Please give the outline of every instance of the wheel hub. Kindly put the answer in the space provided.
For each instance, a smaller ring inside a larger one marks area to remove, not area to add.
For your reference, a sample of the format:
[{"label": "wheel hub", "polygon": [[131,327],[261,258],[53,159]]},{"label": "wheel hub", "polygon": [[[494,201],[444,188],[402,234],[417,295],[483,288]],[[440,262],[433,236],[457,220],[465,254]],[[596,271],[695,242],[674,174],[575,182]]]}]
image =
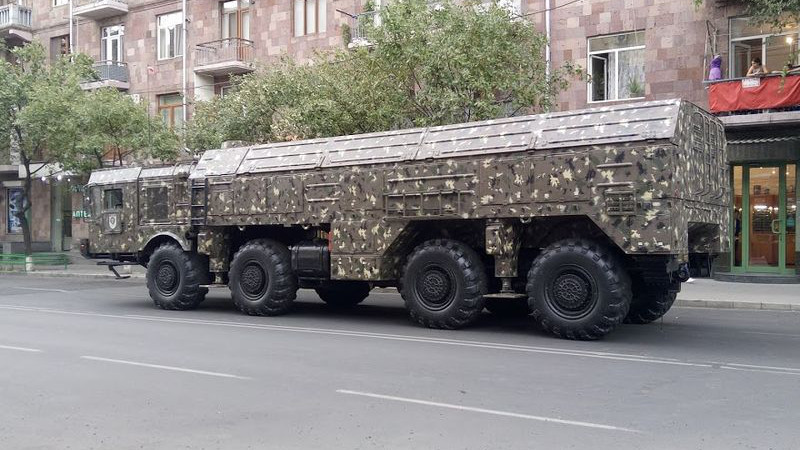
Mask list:
[{"label": "wheel hub", "polygon": [[560,307],[568,311],[580,311],[585,308],[590,304],[592,296],[591,287],[588,281],[578,274],[570,273],[560,274],[554,281],[552,287],[553,301]]},{"label": "wheel hub", "polygon": [[449,273],[439,267],[430,267],[421,275],[417,281],[417,291],[421,300],[426,306],[434,308],[440,308],[445,307],[451,302],[453,294],[453,279]]},{"label": "wheel hub", "polygon": [[249,263],[244,269],[241,276],[240,283],[243,291],[250,296],[257,296],[262,292],[266,284],[267,277],[265,272],[260,265],[253,263]]},{"label": "wheel hub", "polygon": [[159,268],[156,277],[156,285],[160,292],[169,295],[175,291],[178,283],[178,272],[175,266],[168,262],[163,262]]}]

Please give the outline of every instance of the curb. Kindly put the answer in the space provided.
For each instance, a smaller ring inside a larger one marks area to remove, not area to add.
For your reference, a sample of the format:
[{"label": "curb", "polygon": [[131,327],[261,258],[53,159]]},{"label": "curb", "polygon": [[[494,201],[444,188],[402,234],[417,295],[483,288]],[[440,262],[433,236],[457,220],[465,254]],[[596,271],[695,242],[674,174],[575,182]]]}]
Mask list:
[{"label": "curb", "polygon": [[675,302],[674,306],[679,307],[705,308],[718,309],[764,310],[777,311],[800,311],[800,304],[771,303],[755,302],[731,301],[705,300],[679,299]]},{"label": "curb", "polygon": [[[6,272],[0,272],[0,276],[8,275],[12,276],[27,277],[54,278],[70,278],[93,279],[105,279],[116,280],[116,277],[112,274],[95,273],[53,272],[13,272],[10,271]],[[145,274],[134,273],[132,274],[121,274],[124,276],[130,276],[130,279],[145,279]]]}]

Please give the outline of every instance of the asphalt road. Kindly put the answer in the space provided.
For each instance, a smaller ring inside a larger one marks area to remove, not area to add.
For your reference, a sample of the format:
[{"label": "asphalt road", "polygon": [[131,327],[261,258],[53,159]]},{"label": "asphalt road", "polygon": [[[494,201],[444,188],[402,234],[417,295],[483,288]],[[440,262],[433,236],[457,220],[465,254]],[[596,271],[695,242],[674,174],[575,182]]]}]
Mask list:
[{"label": "asphalt road", "polygon": [[311,291],[301,291],[294,314],[276,318],[246,317],[235,311],[224,290],[216,292],[196,311],[170,312],[153,309],[142,282],[0,276],[0,449],[252,448],[257,449],[556,449],[567,448],[708,449],[798,449],[800,441],[800,313],[674,308],[662,322],[645,326],[624,326],[602,342],[569,342],[551,338],[523,319],[501,320],[487,314],[475,327],[459,331],[427,330],[410,325],[397,294],[377,293],[350,313],[330,311]]}]

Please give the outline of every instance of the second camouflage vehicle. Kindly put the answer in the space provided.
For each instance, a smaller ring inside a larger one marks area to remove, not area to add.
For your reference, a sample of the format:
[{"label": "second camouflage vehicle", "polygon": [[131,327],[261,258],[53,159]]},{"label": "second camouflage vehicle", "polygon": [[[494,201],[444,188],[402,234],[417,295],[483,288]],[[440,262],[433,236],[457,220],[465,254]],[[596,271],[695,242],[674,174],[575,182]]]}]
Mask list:
[{"label": "second camouflage vehicle", "polygon": [[156,306],[177,310],[197,307],[211,285],[228,285],[237,308],[250,315],[278,315],[288,312],[299,288],[314,288],[324,301],[339,308],[363,302],[373,286],[397,286],[413,321],[431,328],[460,328],[476,320],[484,308],[496,313],[530,314],[541,327],[562,338],[596,340],[623,323],[649,323],[667,313],[686,275],[689,252],[712,256],[728,251],[729,185],[723,129],[719,121],[691,103],[674,100],[434,127],[207,151],[198,162],[157,168],[123,168],[93,172],[89,180],[90,238],[81,244],[87,256],[147,266],[147,287]]}]

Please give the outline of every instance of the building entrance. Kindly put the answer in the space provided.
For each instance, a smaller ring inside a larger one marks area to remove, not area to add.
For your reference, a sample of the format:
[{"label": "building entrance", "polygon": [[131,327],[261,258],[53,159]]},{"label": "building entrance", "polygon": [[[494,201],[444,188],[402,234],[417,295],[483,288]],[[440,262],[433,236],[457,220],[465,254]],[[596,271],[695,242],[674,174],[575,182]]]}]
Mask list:
[{"label": "building entrance", "polygon": [[750,164],[733,167],[734,210],[732,227],[734,248],[732,266],[734,272],[758,272],[782,274],[795,274],[795,240],[797,209],[797,173],[795,164],[780,164],[766,165]]}]

